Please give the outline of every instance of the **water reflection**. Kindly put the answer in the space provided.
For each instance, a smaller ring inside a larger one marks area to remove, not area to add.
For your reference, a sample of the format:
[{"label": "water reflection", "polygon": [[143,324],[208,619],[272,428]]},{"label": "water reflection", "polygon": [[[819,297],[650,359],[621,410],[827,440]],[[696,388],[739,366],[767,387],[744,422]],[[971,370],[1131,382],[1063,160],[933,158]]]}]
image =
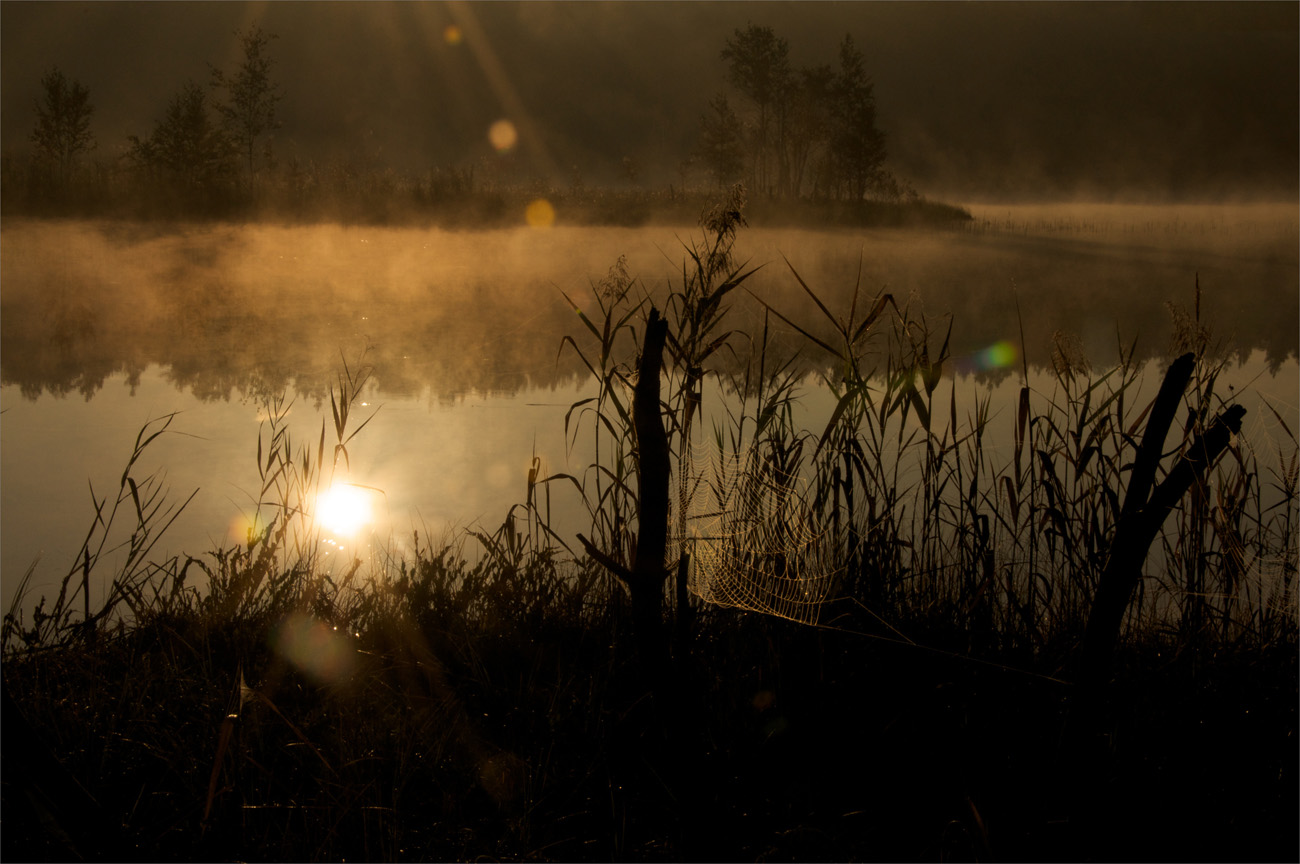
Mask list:
[{"label": "water reflection", "polygon": [[[218,546],[244,542],[265,530],[269,511],[259,516],[256,506],[261,483],[257,463],[259,427],[265,422],[265,406],[256,398],[197,400],[175,388],[161,368],[149,367],[133,382],[121,374],[109,377],[95,399],[25,398],[13,385],[0,386],[0,492],[0,580],[6,605],[22,572],[39,556],[32,600],[49,591],[72,564],[93,515],[87,483],[100,493],[115,488],[140,426],[149,418],[179,409],[170,433],[154,441],[137,467],[141,475],[162,469],[174,499],[201,490],[156,549],[159,557],[203,553]],[[466,395],[454,403],[394,397],[374,401],[375,418],[349,445],[350,467],[344,481],[369,494],[370,526],[321,549],[347,566],[356,558],[399,556],[411,550],[417,531],[426,545],[476,523],[496,528],[510,504],[524,500],[533,452],[543,455],[546,473],[568,469],[563,416],[570,403],[587,395],[582,384],[552,394]],[[294,404],[287,420],[294,447],[309,442],[313,452],[331,408],[290,390]]]},{"label": "water reflection", "polygon": [[[297,399],[291,420],[297,440],[314,439],[329,411],[327,393],[344,357],[353,363],[363,350],[374,371],[367,398],[380,412],[350,450],[350,491],[366,492],[365,505],[321,502],[346,564],[357,555],[402,555],[418,530],[426,538],[480,522],[492,530],[510,505],[524,500],[533,456],[546,460],[542,474],[579,470],[590,460],[563,437],[565,411],[594,392],[572,352],[557,353],[561,337],[583,332],[559,288],[583,303],[585,285],[602,277],[621,254],[652,296],[680,279],[682,230],[645,228],[459,233],[409,230],[209,226],[163,230],[117,224],[7,222],[0,239],[0,368],[4,603],[31,560],[43,554],[35,594],[66,571],[92,514],[85,486],[112,487],[140,427],[149,418],[180,410],[177,435],[158,440],[142,470],[165,467],[176,495],[203,488],[160,552],[194,554],[248,537],[259,487],[255,456],[264,398],[285,393]],[[1100,370],[1133,343],[1138,359],[1163,357],[1174,329],[1167,303],[1193,308],[1197,279],[1204,289],[1201,313],[1236,359],[1221,392],[1264,392],[1282,417],[1295,421],[1299,295],[1293,207],[1288,220],[1221,231],[1105,228],[1065,232],[1023,216],[960,233],[757,231],[742,233],[738,253],[763,266],[747,286],[820,339],[819,316],[780,259],[783,254],[833,311],[846,311],[855,281],[926,310],[941,334],[952,316],[950,380],[964,414],[967,396],[990,392],[994,419],[1010,423],[1023,350],[1039,381],[1059,330]],[[1242,435],[1262,452],[1284,435],[1267,406],[1254,402]],[[771,319],[774,352],[799,352],[805,373],[825,365],[794,330]],[[821,429],[834,401],[808,377],[799,404],[809,429]],[[729,322],[738,331],[762,330],[763,307],[739,294]]]},{"label": "water reflection", "polygon": [[[114,486],[142,420],[185,405],[170,433],[153,444],[139,467],[143,473],[165,468],[173,496],[181,498],[197,487],[200,492],[158,548],[159,555],[200,554],[219,545],[244,542],[267,527],[257,516],[257,437],[262,407],[253,399],[198,402],[176,391],[156,367],[131,385],[119,375],[91,402],[43,397],[33,403],[8,385],[0,389],[4,411],[0,474],[4,478],[0,544],[5,604],[18,578],[39,555],[35,595],[48,591],[69,568],[92,515],[86,482],[101,491]],[[379,562],[411,552],[417,531],[425,546],[450,538],[455,530],[471,526],[494,532],[511,505],[524,502],[534,455],[542,460],[539,477],[558,472],[581,473],[592,457],[585,436],[566,441],[563,420],[569,405],[594,393],[591,382],[576,382],[551,394],[468,396],[453,404],[395,398],[384,401],[373,421],[350,445],[350,485],[336,484],[337,506],[327,498],[316,511],[328,531],[322,553],[346,569],[358,558]],[[1278,416],[1297,426],[1300,365],[1288,360],[1274,376],[1267,373],[1264,352],[1256,351],[1244,364],[1228,366],[1220,380],[1219,393],[1241,401],[1248,411],[1241,438],[1266,467],[1290,450],[1289,437]],[[990,420],[983,447],[992,466],[1010,463],[1020,380],[1012,375],[997,383],[961,374],[946,375],[935,395],[939,403],[954,402],[963,425],[974,401],[988,399]],[[811,376],[799,384],[795,420],[802,428],[821,430],[836,406],[834,397]],[[586,529],[578,500],[562,484],[548,498],[555,529],[564,538]],[[300,398],[289,421],[295,440],[315,440],[330,411]],[[1036,408],[1044,408],[1054,392],[1050,373],[1034,372],[1031,379]],[[1135,405],[1153,397],[1162,370],[1157,362],[1132,396]],[[725,415],[721,392],[711,386],[705,393],[706,422]]]},{"label": "water reflection", "polygon": [[[111,223],[6,223],[0,244],[0,379],[32,399],[43,393],[92,397],[113,374],[134,383],[151,364],[163,368],[171,384],[201,400],[276,394],[289,387],[319,399],[333,378],[343,351],[351,357],[367,345],[381,395],[452,400],[473,392],[508,394],[568,385],[583,371],[573,355],[556,355],[560,339],[576,327],[559,288],[577,298],[622,255],[650,295],[662,295],[668,279],[680,278],[682,230],[667,228],[476,232],[472,233],[339,227],[206,226],[164,231]],[[832,309],[846,307],[858,278],[869,295],[884,289],[933,318],[937,330],[952,315],[952,354],[970,368],[1009,369],[981,352],[1023,345],[1031,365],[1046,365],[1057,330],[1074,335],[1095,363],[1113,362],[1118,347],[1135,341],[1138,359],[1160,356],[1168,349],[1171,302],[1191,309],[1199,279],[1204,317],[1239,357],[1262,348],[1272,369],[1296,351],[1300,298],[1293,211],[1286,220],[1199,234],[1187,226],[1172,236],[1157,229],[1030,233],[985,222],[964,233],[752,231],[742,236],[737,252],[763,267],[746,285],[821,338],[820,321],[782,261],[783,254]],[[732,325],[753,334],[761,328],[762,308],[743,294],[735,298]],[[806,347],[789,328],[775,328],[779,352]],[[805,350],[802,362],[814,367],[820,358]]]}]

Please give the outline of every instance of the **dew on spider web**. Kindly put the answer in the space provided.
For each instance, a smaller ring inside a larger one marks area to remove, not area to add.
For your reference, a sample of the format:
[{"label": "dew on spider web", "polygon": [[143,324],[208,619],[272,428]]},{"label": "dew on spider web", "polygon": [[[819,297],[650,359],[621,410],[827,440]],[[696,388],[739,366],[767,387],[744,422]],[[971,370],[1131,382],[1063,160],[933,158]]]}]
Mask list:
[{"label": "dew on spider web", "polygon": [[683,548],[692,557],[688,589],[705,602],[786,618],[800,623],[815,624],[837,574],[834,540],[827,526],[820,524],[806,493],[806,481],[800,476],[783,476],[753,448],[727,455],[715,451],[693,456],[684,472],[686,488],[674,490],[678,498],[685,500],[685,531],[677,524],[670,542],[671,561]]}]

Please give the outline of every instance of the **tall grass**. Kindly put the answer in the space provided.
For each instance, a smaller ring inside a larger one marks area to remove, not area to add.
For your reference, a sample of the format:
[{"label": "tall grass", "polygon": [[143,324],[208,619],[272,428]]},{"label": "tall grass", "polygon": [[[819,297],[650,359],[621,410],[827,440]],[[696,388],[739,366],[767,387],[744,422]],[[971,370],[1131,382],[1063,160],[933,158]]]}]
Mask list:
[{"label": "tall grass", "polygon": [[[755,298],[767,313],[801,335],[811,350],[832,358],[815,383],[799,379],[768,355],[768,340],[728,330],[726,297],[751,271],[722,265],[734,242],[734,224],[706,230],[706,244],[687,248],[691,269],[665,298],[655,298],[622,271],[595,290],[596,316],[589,319],[571,299],[599,348],[580,355],[600,383],[598,395],[575,404],[570,415],[591,410],[597,457],[588,469],[589,484],[564,475],[585,497],[598,537],[625,558],[635,537],[634,439],[627,405],[632,366],[614,362],[618,332],[635,336],[635,315],[653,301],[675,313],[662,421],[673,435],[677,537],[687,538],[688,498],[701,481],[698,451],[732,456],[753,450],[761,459],[742,471],[804,481],[817,521],[829,527],[840,605],[895,622],[935,617],[986,645],[1035,651],[1054,641],[1077,639],[1112,547],[1129,476],[1153,395],[1141,393],[1154,370],[1134,362],[1135,345],[1119,345],[1119,364],[1094,374],[1072,336],[1057,334],[1049,385],[1033,384],[1024,362],[1010,443],[991,440],[990,395],[958,400],[959,378],[946,372],[953,320],[938,328],[887,293],[864,299],[855,285],[845,314],[832,311],[791,266],[820,323]],[[1282,453],[1263,470],[1249,441],[1237,439],[1214,476],[1196,484],[1165,531],[1129,617],[1135,626],[1201,629],[1199,621],[1213,619],[1225,640],[1257,635],[1296,616],[1289,602],[1292,565],[1284,563],[1267,600],[1261,596],[1261,567],[1277,569],[1295,543],[1294,456]],[[1183,422],[1165,452],[1183,452],[1223,405],[1214,391],[1224,361],[1215,360],[1200,320],[1177,317],[1178,339],[1195,349],[1196,364]],[[802,385],[822,387],[835,401],[824,427],[800,428],[790,410]],[[725,368],[708,360],[724,352],[749,354]],[[717,404],[705,408],[701,383],[712,378]],[[714,485],[741,485],[743,477],[712,477]],[[1265,494],[1261,471],[1275,478]]]},{"label": "tall grass", "polygon": [[[20,580],[0,631],[0,643],[7,652],[18,641],[30,649],[95,638],[101,629],[122,625],[169,601],[160,587],[168,574],[178,573],[178,560],[150,561],[154,546],[197,493],[192,493],[178,505],[168,500],[165,472],[154,472],[138,480],[135,469],[150,443],[169,431],[174,413],[147,422],[139,431],[113,500],[100,496],[89,486],[94,515],[73,565],[60,580],[57,594],[48,609],[43,595],[34,608],[28,625],[22,612],[35,568],[35,561]],[[104,562],[116,562],[116,572],[110,577],[104,598],[97,605],[92,598],[92,572],[99,586]],[[183,583],[185,568],[180,567],[179,580]]]},{"label": "tall grass", "polygon": [[[834,310],[787,264],[810,303],[794,310],[748,294],[750,267],[735,256],[743,203],[737,197],[704,219],[702,238],[688,243],[679,284],[645,287],[619,263],[582,298],[568,298],[581,323],[558,349],[575,354],[592,374],[593,393],[565,414],[566,438],[591,440],[593,461],[581,471],[546,475],[535,455],[525,496],[494,530],[476,529],[437,541],[415,534],[408,557],[333,565],[323,556],[314,500],[363,443],[354,410],[368,370],[344,363],[319,434],[300,444],[290,433],[284,400],[271,401],[255,452],[261,483],[243,544],[152,564],[147,556],[173,517],[158,477],[136,478],[132,469],[171,417],[142,429],[113,503],[95,496],[93,525],[52,606],[15,603],[3,625],[4,685],[28,731],[58,757],[47,773],[5,774],[6,856],[59,858],[90,852],[77,807],[96,807],[110,828],[94,845],[103,856],[149,859],[553,859],[1071,857],[1080,847],[1047,801],[1077,777],[1052,777],[1074,655],[1111,552],[1152,399],[1131,345],[1114,369],[1094,373],[1062,333],[1050,375],[1033,379],[1025,362],[1012,418],[994,416],[991,397],[951,372],[950,335],[961,321],[931,322],[886,292],[866,298],[855,284],[847,310]],[[1293,818],[1298,450],[1292,419],[1270,408],[1287,436],[1273,455],[1241,437],[1165,523],[1128,616],[1120,680],[1152,685],[1161,698],[1136,694],[1094,792],[1138,787],[1155,800],[1144,846],[1096,845],[1099,854],[1221,852],[1255,841],[1263,858],[1295,851],[1285,821]],[[673,496],[665,570],[683,574],[662,599],[680,624],[674,641],[677,711],[690,733],[657,739],[648,698],[632,674],[629,601],[604,564],[631,566],[642,525],[632,393],[646,317],[653,306],[670,321],[659,416],[669,437]],[[701,602],[709,594],[690,526],[700,500],[717,506],[767,494],[776,525],[739,534],[728,577],[776,593],[792,574],[825,573],[829,587],[813,627]],[[1214,355],[1195,314],[1179,320],[1197,366],[1180,421],[1164,444],[1157,481],[1223,405]],[[1215,781],[1189,780],[1183,759],[1206,725],[1249,751],[1250,760],[1206,760]],[[134,523],[102,605],[89,602],[115,518]],[[834,363],[811,379],[772,347],[779,327]],[[1216,836],[1168,841],[1196,823],[1190,803],[1221,808],[1235,819]],[[585,545],[553,527],[561,495],[586,512]],[[756,301],[764,324],[753,334],[732,325],[731,307]],[[829,412],[809,425],[799,402],[813,388],[830,393]],[[90,792],[90,806],[50,790],[60,771]],[[783,543],[799,521],[820,526],[812,546]],[[1121,790],[1106,818],[1123,821],[1136,801]],[[1215,687],[1230,691],[1248,717],[1208,700]],[[1151,671],[1171,651],[1187,679]]]}]

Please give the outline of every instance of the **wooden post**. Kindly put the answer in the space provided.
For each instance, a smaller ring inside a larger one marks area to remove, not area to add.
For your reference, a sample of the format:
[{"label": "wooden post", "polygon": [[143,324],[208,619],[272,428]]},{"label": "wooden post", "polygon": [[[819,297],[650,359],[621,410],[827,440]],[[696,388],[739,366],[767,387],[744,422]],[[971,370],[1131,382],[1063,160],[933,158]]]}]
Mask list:
[{"label": "wooden post", "polygon": [[646,326],[633,401],[633,420],[637,436],[639,496],[639,520],[637,544],[630,586],[634,620],[634,635],[643,661],[656,672],[661,671],[666,659],[662,614],[663,585],[666,576],[665,561],[669,512],[669,446],[660,413],[660,374],[667,333],[667,321],[652,307]]},{"label": "wooden post", "polygon": [[669,448],[660,413],[660,374],[667,333],[667,323],[653,307],[648,317],[634,392],[632,418],[637,438],[639,499],[638,534],[633,565],[630,570],[613,560],[579,533],[578,538],[589,555],[626,584],[632,600],[634,639],[639,657],[654,689],[659,690],[667,664],[667,647],[664,637],[662,593],[666,574],[665,562],[669,508]]}]

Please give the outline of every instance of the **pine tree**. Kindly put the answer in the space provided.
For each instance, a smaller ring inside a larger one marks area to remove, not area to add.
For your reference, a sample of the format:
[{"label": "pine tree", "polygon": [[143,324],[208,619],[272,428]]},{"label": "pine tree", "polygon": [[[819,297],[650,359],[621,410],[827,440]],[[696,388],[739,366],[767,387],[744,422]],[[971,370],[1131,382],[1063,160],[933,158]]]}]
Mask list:
[{"label": "pine tree", "polygon": [[876,108],[872,83],[866,74],[864,57],[854,44],[851,36],[846,35],[840,47],[840,71],[834,87],[833,129],[830,142],[830,153],[833,175],[849,200],[858,201],[869,191],[883,184],[887,177],[882,167],[886,157],[886,136],[876,125]]}]

